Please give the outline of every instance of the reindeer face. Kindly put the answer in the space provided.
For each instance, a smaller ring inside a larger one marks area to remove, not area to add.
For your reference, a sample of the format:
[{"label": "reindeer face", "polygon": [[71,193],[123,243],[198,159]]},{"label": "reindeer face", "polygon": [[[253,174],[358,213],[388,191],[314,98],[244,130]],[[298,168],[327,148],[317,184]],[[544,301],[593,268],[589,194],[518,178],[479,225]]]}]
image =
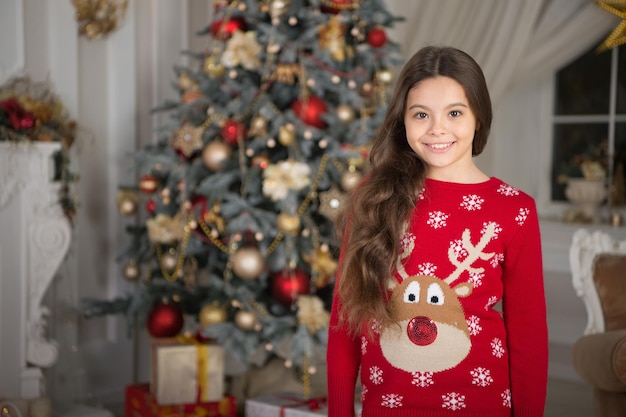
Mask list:
[{"label": "reindeer face", "polygon": [[403,249],[398,259],[397,270],[403,281],[399,284],[392,278],[389,288],[393,290],[389,307],[395,323],[382,329],[380,336],[380,345],[384,356],[394,367],[410,372],[439,372],[454,367],[467,356],[471,348],[470,336],[464,312],[458,298],[470,295],[473,287],[471,283],[463,282],[451,286],[463,272],[482,272],[484,268],[472,266],[476,260],[489,260],[495,254],[484,252],[485,247],[496,234],[496,223],[489,223],[481,233],[479,241],[473,245],[469,228],[464,230],[461,237],[462,244],[467,255],[461,259],[457,258],[453,247],[448,248],[448,259],[456,269],[444,279],[426,275],[410,276],[406,273],[403,261],[409,257],[415,248],[415,236],[405,235],[403,242]]},{"label": "reindeer face", "polygon": [[394,288],[390,303],[392,316],[397,325],[388,326],[381,332],[380,343],[384,356],[394,366],[409,372],[436,372],[452,368],[468,355],[471,345],[469,332],[462,307],[458,298],[471,294],[472,284],[464,282],[452,287],[444,281],[434,277],[422,275],[408,278]]}]

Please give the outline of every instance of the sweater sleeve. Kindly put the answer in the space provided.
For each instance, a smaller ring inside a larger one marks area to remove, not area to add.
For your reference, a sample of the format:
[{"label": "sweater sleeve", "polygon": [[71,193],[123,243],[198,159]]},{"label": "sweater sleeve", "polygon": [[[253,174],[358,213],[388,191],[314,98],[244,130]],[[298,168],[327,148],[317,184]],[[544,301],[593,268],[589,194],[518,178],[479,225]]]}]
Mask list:
[{"label": "sweater sleeve", "polygon": [[335,291],[331,312],[329,327],[329,333],[327,349],[327,378],[328,400],[328,417],[349,417],[354,416],[354,405],[356,381],[360,364],[360,338],[348,333],[346,329],[339,325],[340,300]]},{"label": "sweater sleeve", "polygon": [[548,354],[548,335],[546,319],[546,310],[540,232],[535,203],[531,200],[530,212],[525,222],[511,242],[506,251],[504,267],[504,278],[503,311],[510,357],[510,372],[513,413],[514,417],[540,417],[544,415],[547,380]]}]

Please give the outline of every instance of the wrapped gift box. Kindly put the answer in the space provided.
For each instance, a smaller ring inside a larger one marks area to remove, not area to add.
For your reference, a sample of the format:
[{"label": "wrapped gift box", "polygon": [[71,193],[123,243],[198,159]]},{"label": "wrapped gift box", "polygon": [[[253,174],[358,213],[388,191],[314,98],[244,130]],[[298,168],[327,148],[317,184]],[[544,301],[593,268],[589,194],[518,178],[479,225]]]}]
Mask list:
[{"label": "wrapped gift box", "polygon": [[195,403],[172,405],[159,405],[150,391],[150,384],[145,383],[128,386],[126,387],[125,396],[125,417],[237,417],[237,412],[236,401],[234,397],[229,395],[224,396],[220,401],[215,402]]},{"label": "wrapped gift box", "polygon": [[[247,399],[245,403],[245,417],[312,417],[327,416],[326,402],[324,397],[317,397],[306,400],[300,395],[291,393],[281,393],[276,394]],[[360,416],[361,404],[357,402],[355,405],[356,417]]]},{"label": "wrapped gift box", "polygon": [[152,375],[150,389],[158,404],[164,405],[215,402],[221,400],[224,394],[224,354],[222,346],[212,344],[202,343],[190,338],[152,339]]}]

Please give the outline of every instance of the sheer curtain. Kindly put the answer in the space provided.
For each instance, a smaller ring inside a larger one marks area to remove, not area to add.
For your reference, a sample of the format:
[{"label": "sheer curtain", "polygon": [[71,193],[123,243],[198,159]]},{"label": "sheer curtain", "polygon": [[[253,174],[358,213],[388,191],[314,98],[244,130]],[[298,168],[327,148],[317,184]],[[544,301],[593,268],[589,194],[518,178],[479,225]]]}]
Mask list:
[{"label": "sheer curtain", "polygon": [[617,23],[618,19],[587,0],[517,0],[513,1],[491,0],[413,0],[409,1],[389,0],[388,7],[392,13],[407,17],[405,21],[394,27],[390,36],[402,46],[404,54],[408,57],[422,46],[429,44],[445,44],[464,50],[474,57],[482,67],[488,82],[493,102],[498,101],[508,89],[544,76],[564,65],[597,42]]}]

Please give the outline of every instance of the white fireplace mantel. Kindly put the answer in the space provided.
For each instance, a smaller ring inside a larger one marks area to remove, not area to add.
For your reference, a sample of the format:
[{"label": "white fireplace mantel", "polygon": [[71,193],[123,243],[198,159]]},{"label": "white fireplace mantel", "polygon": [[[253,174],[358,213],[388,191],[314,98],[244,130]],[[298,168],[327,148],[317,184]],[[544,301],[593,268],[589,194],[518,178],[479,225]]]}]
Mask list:
[{"label": "white fireplace mantel", "polygon": [[45,394],[45,384],[42,369],[52,365],[57,361],[58,351],[56,342],[46,338],[46,326],[49,309],[41,303],[44,296],[69,248],[71,235],[71,228],[59,202],[60,183],[53,181],[54,165],[52,155],[60,149],[60,143],[26,143],[0,142],[0,376],[0,398],[37,398]]}]

